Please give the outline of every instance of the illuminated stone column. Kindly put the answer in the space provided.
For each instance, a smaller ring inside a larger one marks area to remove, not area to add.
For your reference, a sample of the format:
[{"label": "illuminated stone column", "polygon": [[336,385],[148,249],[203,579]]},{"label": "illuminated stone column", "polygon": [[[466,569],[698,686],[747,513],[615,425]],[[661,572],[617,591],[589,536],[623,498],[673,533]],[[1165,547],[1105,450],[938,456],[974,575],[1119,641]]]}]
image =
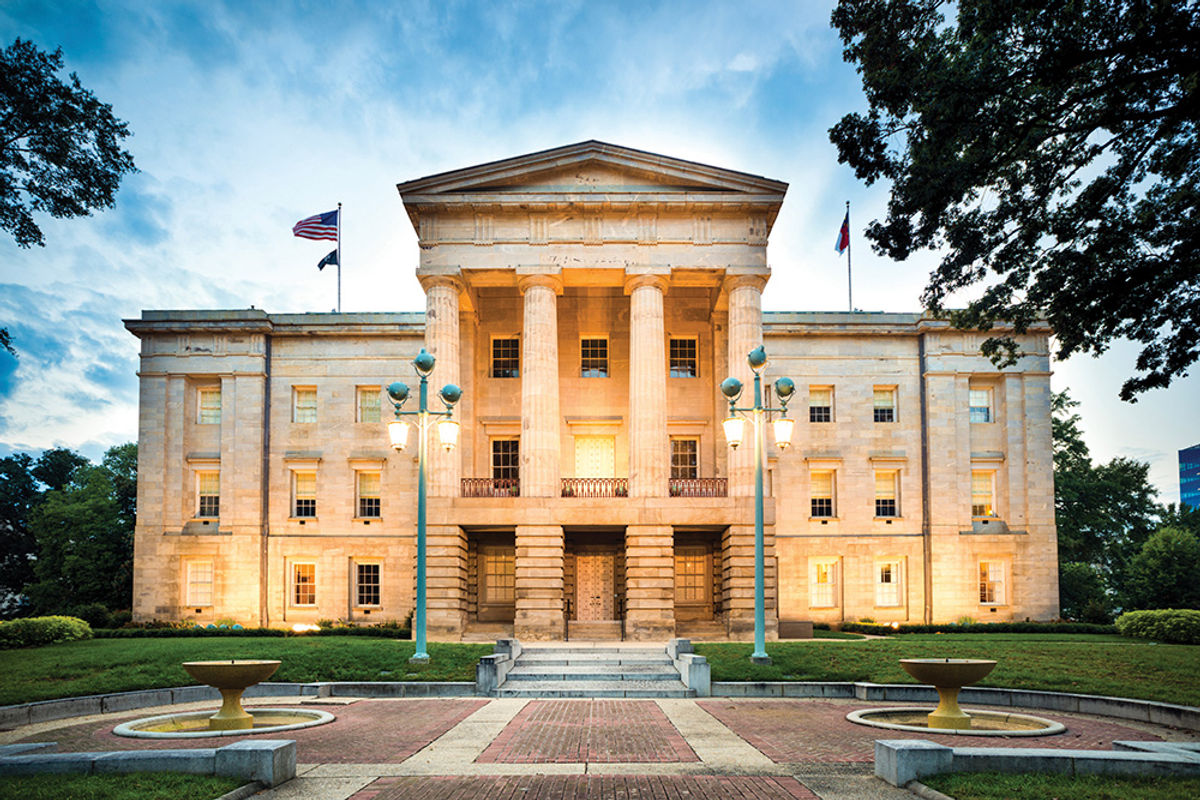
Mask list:
[{"label": "illuminated stone column", "polygon": [[[444,385],[451,384],[462,386],[460,375],[460,311],[459,296],[464,286],[458,278],[447,275],[436,275],[419,278],[426,293],[426,316],[425,347],[437,360],[430,378],[430,395],[428,404],[429,410],[442,411],[443,406],[437,394]],[[461,453],[457,450],[447,452],[438,443],[436,432],[432,432],[429,440],[427,494],[431,497],[450,497],[458,495],[461,471]]]},{"label": "illuminated stone column", "polygon": [[556,275],[534,274],[523,277],[518,284],[524,299],[524,321],[522,339],[522,420],[520,446],[520,494],[526,497],[557,497],[561,494],[559,373],[558,354],[557,297],[562,291],[562,282]]},{"label": "illuminated stone column", "polygon": [[643,274],[626,278],[625,291],[630,295],[630,397],[629,406],[630,428],[630,492],[633,497],[666,496],[669,474],[669,451],[667,430],[665,329],[664,324],[664,298],[667,282],[662,275]]},{"label": "illuminated stone column", "polygon": [[[761,298],[767,275],[736,275],[726,280],[728,295],[728,375],[741,380],[744,387],[738,406],[747,407],[753,405],[753,374],[747,363],[747,355],[755,348],[763,343],[762,312]],[[754,450],[751,425],[747,424],[744,440],[740,447],[728,453],[729,496],[754,496]]]}]

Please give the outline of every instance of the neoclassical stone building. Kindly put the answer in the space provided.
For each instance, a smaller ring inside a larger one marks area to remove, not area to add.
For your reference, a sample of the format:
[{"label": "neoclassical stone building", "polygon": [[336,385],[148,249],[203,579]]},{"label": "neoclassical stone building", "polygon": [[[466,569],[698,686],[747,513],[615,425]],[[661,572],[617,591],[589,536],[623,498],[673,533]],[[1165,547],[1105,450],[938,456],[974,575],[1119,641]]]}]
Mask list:
[{"label": "neoclassical stone building", "polygon": [[766,519],[768,635],[788,634],[791,621],[920,621],[1049,619],[1058,612],[1046,327],[1019,337],[1027,355],[1001,372],[978,352],[983,337],[913,313],[763,312],[768,237],[788,187],[779,181],[592,141],[413,180],[397,187],[419,239],[425,313],[268,314],[262,311],[148,311],[125,326],[141,340],[138,520],[135,571],[135,617],[282,626],[333,618],[363,623],[405,617],[414,605],[415,452],[390,450],[385,427],[391,408],[381,388],[396,380],[415,383],[411,360],[423,345],[438,358],[431,383],[462,386],[460,443],[452,452],[432,446],[429,470],[428,630],[434,639],[515,634],[518,638],[749,636],[753,626],[753,456],[750,446],[730,451],[719,426],[727,410],[717,386],[728,375],[751,381],[746,355],[761,342],[768,352],[767,380],[786,374],[795,380],[793,447],[781,451],[768,438]]}]

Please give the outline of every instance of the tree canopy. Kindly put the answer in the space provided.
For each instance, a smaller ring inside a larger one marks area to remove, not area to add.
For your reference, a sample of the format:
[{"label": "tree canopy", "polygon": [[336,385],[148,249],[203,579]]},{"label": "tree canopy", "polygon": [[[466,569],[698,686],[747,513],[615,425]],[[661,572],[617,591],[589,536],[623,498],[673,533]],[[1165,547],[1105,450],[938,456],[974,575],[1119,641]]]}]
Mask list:
[{"label": "tree canopy", "polygon": [[[956,325],[987,330],[1004,320],[1021,333],[1036,319],[1047,318],[1056,333],[1057,357],[1103,352],[1115,338],[1140,342],[1135,373],[1121,387],[1124,400],[1183,375],[1200,354],[1200,6],[1183,1],[1091,0],[1057,3],[1044,0],[841,0],[831,17],[844,43],[844,60],[857,65],[870,109],[844,116],[829,132],[840,158],[869,184],[882,179],[892,184],[886,219],[870,223],[865,234],[877,252],[901,260],[924,248],[943,253],[921,299],[930,310],[942,314],[952,292],[982,283],[981,297],[948,315]],[[1011,335],[989,337],[983,349],[1000,364],[1011,364],[1019,350]]]},{"label": "tree canopy", "polygon": [[132,156],[119,145],[129,134],[128,125],[114,116],[110,105],[100,102],[72,73],[66,83],[56,75],[64,67],[61,49],[46,54],[31,42],[19,39],[0,52],[0,228],[11,234],[19,246],[44,245],[44,237],[32,214],[39,211],[61,219],[88,215],[94,210],[112,207],[122,175],[136,171]]}]

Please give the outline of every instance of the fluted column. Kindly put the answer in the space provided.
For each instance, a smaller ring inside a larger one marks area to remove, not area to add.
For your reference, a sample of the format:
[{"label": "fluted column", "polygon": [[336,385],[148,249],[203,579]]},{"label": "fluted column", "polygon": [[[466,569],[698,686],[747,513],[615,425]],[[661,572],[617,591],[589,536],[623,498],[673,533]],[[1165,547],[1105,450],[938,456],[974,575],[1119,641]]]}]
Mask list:
[{"label": "fluted column", "polygon": [[[430,410],[443,410],[437,394],[444,385],[451,384],[461,386],[460,371],[460,358],[459,297],[463,287],[460,279],[447,275],[421,277],[421,282],[426,294],[426,315],[425,348],[436,357],[435,369],[430,377],[430,391],[429,406]],[[457,496],[461,470],[461,453],[456,450],[448,452],[438,445],[435,433],[427,452],[429,466],[427,490],[430,497]]]},{"label": "fluted column", "polygon": [[562,291],[561,281],[556,275],[534,274],[521,279],[519,287],[524,299],[524,320],[522,336],[522,419],[520,449],[520,494],[526,497],[557,497],[561,492],[559,378],[558,369],[557,295]]},{"label": "fluted column", "polygon": [[666,366],[664,312],[664,295],[667,283],[662,275],[645,274],[627,277],[625,289],[630,296],[630,379],[629,428],[630,496],[640,497],[665,495],[669,476],[669,461],[666,398]]},{"label": "fluted column", "polygon": [[[728,374],[742,381],[744,388],[739,406],[750,406],[753,402],[753,374],[747,363],[747,357],[751,350],[763,343],[761,299],[767,276],[761,275],[739,275],[727,279],[728,303]],[[748,424],[743,444],[729,453],[729,495],[734,496],[754,496],[753,432]]]}]

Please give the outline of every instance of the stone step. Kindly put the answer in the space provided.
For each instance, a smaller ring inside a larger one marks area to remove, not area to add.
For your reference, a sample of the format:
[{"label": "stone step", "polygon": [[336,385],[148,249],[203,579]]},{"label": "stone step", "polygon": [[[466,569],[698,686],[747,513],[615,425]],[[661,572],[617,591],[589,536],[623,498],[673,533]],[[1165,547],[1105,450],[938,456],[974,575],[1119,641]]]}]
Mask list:
[{"label": "stone step", "polygon": [[645,657],[632,657],[619,655],[595,656],[584,654],[570,654],[548,655],[532,657],[523,653],[518,659],[518,663],[529,664],[562,666],[563,665],[610,665],[614,666],[627,665],[647,666],[658,665],[671,665],[671,660],[665,656]]},{"label": "stone step", "polygon": [[670,667],[620,668],[585,666],[564,667],[524,666],[516,665],[508,674],[507,681],[562,681],[613,680],[617,681],[646,680],[658,681],[679,679],[679,673]]},{"label": "stone step", "polygon": [[567,640],[585,640],[618,641],[623,638],[623,623],[619,620],[590,621],[568,620],[567,625]]},{"label": "stone step", "polygon": [[678,681],[628,681],[579,680],[575,681],[551,681],[539,682],[531,681],[507,682],[497,690],[496,697],[554,698],[603,698],[614,697],[637,698],[686,698],[695,696],[694,692]]}]

